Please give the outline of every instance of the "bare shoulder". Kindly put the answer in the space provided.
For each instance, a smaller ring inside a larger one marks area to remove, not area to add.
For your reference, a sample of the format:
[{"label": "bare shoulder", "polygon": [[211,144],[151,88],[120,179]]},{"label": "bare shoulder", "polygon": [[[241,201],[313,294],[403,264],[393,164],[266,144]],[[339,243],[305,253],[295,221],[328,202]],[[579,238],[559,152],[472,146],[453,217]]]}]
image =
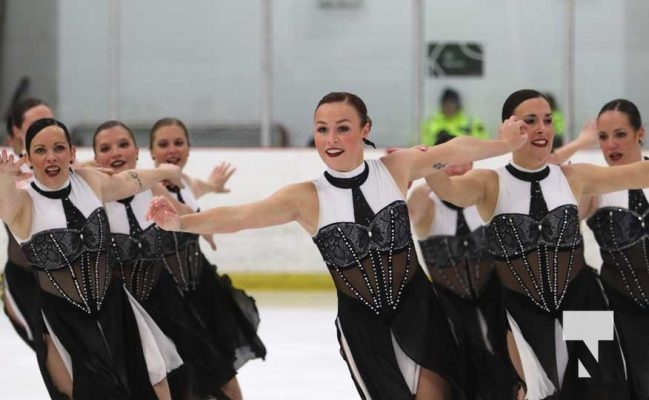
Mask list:
[{"label": "bare shoulder", "polygon": [[284,187],[275,192],[270,198],[280,203],[278,207],[288,207],[293,214],[296,221],[308,232],[313,235],[317,227],[319,215],[319,201],[316,187],[313,182],[307,181],[305,182],[291,184]]},{"label": "bare shoulder", "polygon": [[278,197],[296,206],[302,205],[306,203],[310,203],[317,199],[317,190],[314,183],[309,181],[304,182],[294,183],[283,187],[273,194],[273,197]]}]

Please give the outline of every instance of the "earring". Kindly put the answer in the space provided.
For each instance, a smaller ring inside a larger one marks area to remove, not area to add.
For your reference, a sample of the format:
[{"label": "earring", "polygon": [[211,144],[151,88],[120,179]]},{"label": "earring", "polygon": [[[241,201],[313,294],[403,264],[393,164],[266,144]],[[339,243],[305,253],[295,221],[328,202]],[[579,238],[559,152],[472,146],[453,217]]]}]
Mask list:
[{"label": "earring", "polygon": [[28,167],[33,170],[35,168],[31,165]]}]

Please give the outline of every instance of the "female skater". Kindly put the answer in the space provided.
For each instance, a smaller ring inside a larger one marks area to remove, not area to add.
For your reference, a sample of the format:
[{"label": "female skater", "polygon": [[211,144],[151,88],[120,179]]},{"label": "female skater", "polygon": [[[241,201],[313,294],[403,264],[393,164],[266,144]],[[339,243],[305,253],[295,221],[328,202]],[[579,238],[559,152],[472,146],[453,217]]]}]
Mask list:
[{"label": "female skater", "polygon": [[[219,276],[216,266],[209,263],[199,248],[197,235],[186,233],[175,233],[176,237],[186,243],[187,253],[185,266],[187,270],[174,270],[174,276],[179,287],[211,333],[215,345],[231,356],[234,368],[238,369],[249,360],[256,358],[265,358],[266,349],[256,332],[259,322],[259,316],[254,300],[242,291],[233,287],[227,275]],[[153,125],[150,136],[150,151],[156,165],[164,162],[176,165],[183,169],[188,161],[190,150],[188,131],[182,121],[174,118],[162,118]],[[198,198],[209,192],[224,193],[230,191],[224,186],[234,171],[230,164],[222,163],[211,172],[207,182],[183,174],[184,189],[167,184],[167,189],[175,195],[177,200],[198,212]],[[211,239],[211,234],[203,236]]]},{"label": "female skater", "polygon": [[[7,262],[4,269],[5,283],[5,291],[3,297],[4,309],[12,324],[21,338],[33,349],[40,344],[34,343],[35,329],[39,324],[41,317],[36,294],[38,286],[25,256],[17,242],[7,229],[8,235]],[[41,100],[32,98],[25,98],[14,106],[8,119],[7,127],[9,138],[9,143],[17,157],[22,156],[25,151],[24,140],[27,129],[35,120],[42,118],[52,118],[53,114],[50,108]],[[25,165],[23,170],[29,170]]]},{"label": "female skater", "polygon": [[[508,344],[512,361],[527,390],[527,399],[628,399],[623,362],[617,340],[600,342],[598,363],[582,341],[565,342],[562,337],[563,310],[606,310],[607,306],[594,272],[585,265],[576,200],[582,196],[649,185],[649,163],[638,163],[624,167],[606,168],[586,164],[546,165],[551,150],[553,131],[550,105],[542,94],[534,90],[520,90],[510,95],[502,106],[502,120],[513,116],[524,121],[528,139],[525,145],[513,152],[512,162],[497,170],[474,170],[462,176],[450,178],[442,174],[427,177],[428,184],[443,199],[463,207],[475,204],[482,218],[488,222],[485,230],[490,252],[495,258],[498,273],[505,290],[505,303],[509,325]],[[578,362],[581,362],[592,378],[578,378]]]},{"label": "female skater", "polygon": [[[159,185],[130,197],[104,204],[111,228],[115,258],[115,268],[119,271],[125,285],[131,293],[152,317],[166,335],[173,340],[185,364],[191,367],[192,385],[184,386],[187,376],[169,376],[170,386],[174,398],[187,398],[187,392],[193,392],[197,398],[215,397],[235,400],[240,398],[239,392],[228,392],[227,388],[232,387],[235,373],[231,360],[224,357],[215,346],[210,344],[209,334],[197,318],[167,271],[175,269],[174,265],[181,263],[180,250],[172,232],[161,230],[150,221],[145,221],[145,214],[153,195],[162,195],[173,198],[163,185]],[[107,121],[96,129],[93,140],[96,165],[118,173],[136,168],[139,151],[132,133],[126,125],[118,121]],[[191,213],[195,210],[174,200],[176,208],[182,208]]]},{"label": "female skater", "polygon": [[[649,399],[649,311],[649,272],[647,216],[649,212],[649,205],[646,197],[649,193],[647,189],[634,189],[617,191],[596,196],[580,203],[582,212],[589,217],[588,223],[600,248],[602,262],[600,274],[611,308],[614,312],[616,326],[620,335],[628,370],[630,391],[633,399]],[[604,105],[598,115],[597,122],[601,150],[608,165],[615,166],[632,164],[642,160],[642,143],[644,136],[644,130],[638,108],[630,101],[623,99],[616,99]]]},{"label": "female skater", "polygon": [[234,232],[239,230],[266,227],[296,221],[310,234],[321,253],[336,285],[339,299],[336,324],[343,354],[361,397],[365,399],[442,399],[462,398],[462,381],[456,343],[434,293],[416,259],[404,197],[408,181],[437,172],[450,162],[464,163],[505,153],[521,145],[524,139],[520,132],[521,121],[509,120],[503,126],[504,140],[486,141],[464,136],[426,151],[412,149],[394,152],[376,160],[363,161],[363,144],[370,132],[371,124],[364,102],[354,94],[337,92],[326,95],[316,107],[314,137],[319,154],[327,166],[325,174],[317,180],[286,186],[264,200],[239,206],[215,208],[195,214],[180,217],[167,200],[156,196],[151,205],[150,216],[164,229],[200,233]]},{"label": "female skater", "polygon": [[[500,283],[495,272],[495,263],[489,252],[483,229],[484,222],[480,217],[475,206],[462,208],[442,200],[424,183],[415,187],[411,192],[407,202],[411,222],[416,234],[425,265],[442,305],[460,338],[462,357],[467,361],[467,385],[476,400],[497,400],[511,398],[516,386],[515,373],[508,359],[505,339],[506,323]],[[450,176],[462,175],[472,169],[472,163],[447,166],[444,171]],[[450,140],[455,136],[440,133],[435,144],[441,144]]]},{"label": "female skater", "polygon": [[70,165],[74,161],[75,149],[70,143],[70,136],[65,124],[50,118],[36,120],[26,132],[25,141],[28,162],[33,169],[34,179],[24,190],[15,188],[23,160],[17,162],[3,150],[0,159],[0,217],[6,223],[21,246],[38,279],[40,303],[48,348],[43,360],[38,352],[39,360],[62,395],[76,399],[170,399],[166,374],[182,364],[172,344],[122,288],[119,279],[113,279],[108,261],[109,245],[109,228],[102,202],[126,197],[151,186],[163,178],[178,181],[181,173],[177,167],[169,165],[153,170],[130,170],[110,177],[88,168],[71,172]]}]

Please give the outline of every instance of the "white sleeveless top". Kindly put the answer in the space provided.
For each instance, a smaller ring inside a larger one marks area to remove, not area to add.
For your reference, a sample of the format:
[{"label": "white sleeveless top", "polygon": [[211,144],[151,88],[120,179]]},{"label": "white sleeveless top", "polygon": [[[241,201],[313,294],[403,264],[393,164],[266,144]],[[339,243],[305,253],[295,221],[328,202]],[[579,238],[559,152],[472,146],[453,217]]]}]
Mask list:
[{"label": "white sleeveless top", "polygon": [[[104,207],[107,215],[112,233],[120,233],[128,235],[130,234],[130,229],[125,206],[117,201],[106,203]],[[146,190],[135,195],[130,204],[138,223],[143,231],[155,222],[144,218],[148,209],[150,202],[152,199],[153,195],[151,190]]]},{"label": "white sleeveless top", "polygon": [[[530,203],[531,199],[530,195],[531,183],[517,179],[504,167],[494,170],[498,174],[499,182],[499,193],[497,203],[492,217],[498,215],[515,213],[529,215]],[[548,164],[550,171],[549,175],[544,179],[540,181],[540,186],[549,212],[562,205],[570,204],[577,205],[577,201],[564,174],[558,165]],[[515,167],[520,170],[527,172],[538,172],[524,169],[511,163]]]},{"label": "white sleeveless top", "polygon": [[[41,184],[33,177],[25,189],[32,199],[32,226],[28,237],[24,239],[17,239],[18,243],[23,243],[29,241],[34,234],[40,232],[47,230],[61,228],[67,228],[67,223],[61,199],[51,199],[41,195],[30,185],[33,181],[42,191],[52,191]],[[94,211],[104,205],[86,181],[77,174],[71,172],[69,179],[58,190],[64,188],[70,183],[72,186],[69,198],[70,200],[86,218]]]},{"label": "white sleeveless top", "polygon": [[[421,239],[425,239],[432,236],[456,236],[457,211],[445,205],[441,199],[433,192],[431,191],[428,198],[434,203],[435,209],[433,222],[427,235]],[[470,206],[463,209],[465,219],[470,230],[472,232],[484,225],[485,223],[480,216],[476,206]]]},{"label": "white sleeveless top", "polygon": [[[327,225],[338,222],[355,222],[352,195],[352,190],[338,188],[330,184],[323,175],[321,177],[313,181],[318,193],[319,205],[319,219],[316,232]],[[398,200],[405,199],[388,170],[380,159],[366,160],[369,170],[368,178],[360,188],[371,209],[375,214],[388,205]],[[335,177],[347,178],[359,175],[364,170],[364,163],[351,171],[343,172],[328,170],[329,174]]]}]

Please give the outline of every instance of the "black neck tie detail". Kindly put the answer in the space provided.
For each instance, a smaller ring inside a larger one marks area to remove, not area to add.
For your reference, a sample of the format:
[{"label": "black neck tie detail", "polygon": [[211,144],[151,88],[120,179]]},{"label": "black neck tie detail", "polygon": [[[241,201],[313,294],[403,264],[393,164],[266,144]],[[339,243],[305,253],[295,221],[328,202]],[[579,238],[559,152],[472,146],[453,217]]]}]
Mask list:
[{"label": "black neck tie detail", "polygon": [[446,201],[442,201],[446,206],[456,211],[457,212],[456,227],[456,236],[460,237],[464,237],[469,236],[471,232],[465,217],[464,212],[464,208],[455,205]]},{"label": "black neck tie detail", "polygon": [[182,196],[180,187],[178,186],[173,185],[169,185],[165,187],[167,188],[167,190],[175,194],[177,198],[177,199],[180,203],[185,204],[185,202]]},{"label": "black neck tie detail", "polygon": [[129,225],[130,235],[134,237],[138,237],[142,234],[142,230],[135,216],[131,206],[131,202],[135,196],[133,196],[126,198],[117,201],[125,206],[128,221]]},{"label": "black neck tie detail", "polygon": [[369,168],[366,162],[364,164],[364,170],[359,175],[349,178],[345,178],[335,177],[325,171],[324,175],[328,182],[334,186],[343,189],[351,189],[352,193],[354,212],[355,222],[368,227],[374,219],[375,215],[364,196],[360,188],[369,175]]},{"label": "black neck tie detail", "polygon": [[80,230],[85,226],[86,219],[79,209],[70,201],[69,196],[71,192],[71,184],[62,189],[54,191],[47,191],[40,189],[33,181],[31,185],[38,193],[45,197],[52,199],[60,199],[62,202],[67,224],[67,228]]},{"label": "black neck tie detail", "polygon": [[649,205],[642,189],[629,189],[628,192],[628,201],[629,209],[641,215],[642,215],[649,210]]},{"label": "black neck tie detail", "polygon": [[519,170],[509,163],[505,168],[516,178],[531,183],[530,192],[530,206],[529,215],[533,218],[540,221],[549,211],[543,196],[539,182],[544,179],[549,175],[550,169],[548,165],[542,170],[535,172],[527,172]]}]

